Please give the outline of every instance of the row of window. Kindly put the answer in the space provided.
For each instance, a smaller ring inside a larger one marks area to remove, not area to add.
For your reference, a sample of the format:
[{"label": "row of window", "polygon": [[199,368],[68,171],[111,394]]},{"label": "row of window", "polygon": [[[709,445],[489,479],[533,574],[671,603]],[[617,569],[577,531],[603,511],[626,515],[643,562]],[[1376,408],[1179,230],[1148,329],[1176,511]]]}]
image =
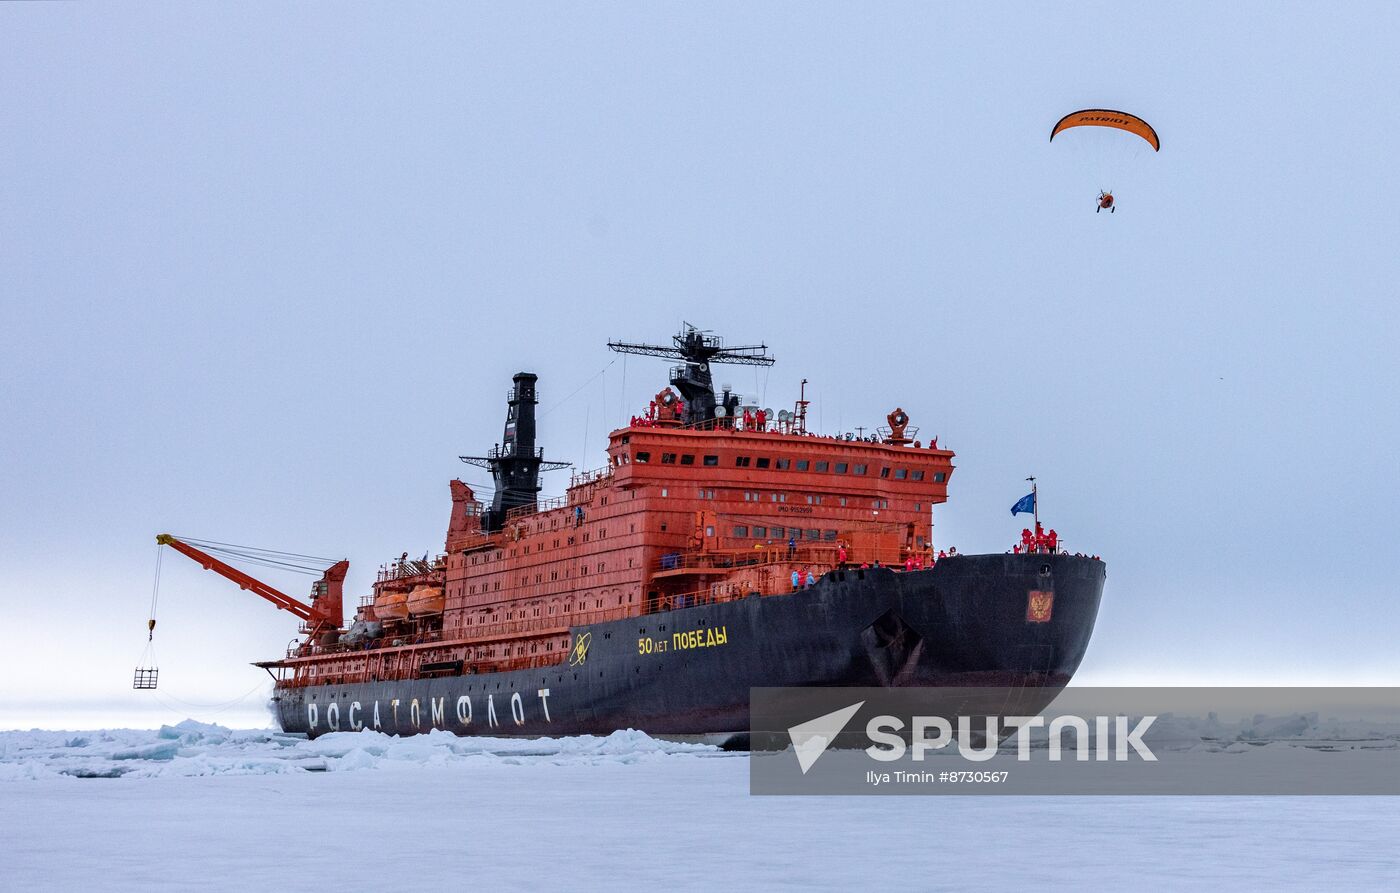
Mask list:
[{"label": "row of window", "polygon": [[[481,562],[489,562],[494,559],[501,560],[504,556],[504,550],[496,549],[493,557],[490,552],[472,555],[471,564],[475,565]],[[607,527],[601,527],[598,531],[598,539],[605,538],[607,534]],[[543,542],[535,544],[535,550],[540,553],[547,548]],[[566,541],[569,546],[576,545],[576,536],[569,536]],[[585,531],[582,536],[582,542],[590,542],[590,532]],[[527,543],[523,547],[523,554],[529,554],[531,550],[531,544]],[[559,538],[555,538],[552,542],[553,547],[558,548],[561,542]],[[513,547],[510,551],[511,557],[521,553]],[[635,525],[630,525],[630,532],[635,532]]]},{"label": "row of window", "polygon": [[[500,580],[496,580],[490,584],[492,588],[488,589],[488,583],[483,582],[478,589],[477,584],[470,584],[467,588],[467,594],[475,595],[479,591],[483,593],[489,591],[500,591]],[[560,571],[549,571],[549,582],[555,582],[559,580]],[[590,566],[583,563],[580,567],[580,576],[586,576],[590,571]],[[597,572],[602,572],[606,570],[605,562],[599,561],[593,569]],[[544,582],[543,573],[535,573],[533,582],[537,584]],[[520,586],[529,585],[528,574],[520,577]],[[628,567],[632,566],[633,559],[628,558]],[[567,568],[564,572],[565,577],[570,576]]]},{"label": "row of window", "polygon": [[[775,468],[779,470],[813,471],[823,473],[867,475],[868,465],[818,460],[741,456],[734,456],[736,467],[745,468],[752,466],[761,469]],[[879,476],[883,478],[906,479],[921,481],[925,479],[925,470],[882,467]],[[696,456],[691,454],[661,453],[661,464],[694,465]],[[651,454],[648,450],[635,453],[635,462],[645,464],[651,462]],[[719,465],[719,455],[704,455],[701,464],[711,467]],[[933,480],[940,483],[946,480],[946,472],[934,472]]]},{"label": "row of window", "polygon": [[732,536],[739,538],[766,538],[834,542],[837,537],[837,530],[829,530],[809,529],[739,525],[732,528]]},{"label": "row of window", "polygon": [[[502,615],[506,621],[542,616],[542,610],[546,611],[548,615],[584,612],[605,607],[605,600],[602,596],[591,599],[585,597],[575,601],[571,598],[562,602],[557,599],[546,605],[535,603],[522,607],[518,610],[482,609],[475,613],[468,613],[465,617],[464,625],[484,624],[501,622]],[[616,596],[616,602],[619,607],[624,604],[624,596],[619,592]],[[636,594],[628,594],[625,599],[625,603],[633,603]]]},{"label": "row of window", "polygon": [[[759,491],[743,491],[743,497],[745,502],[763,502],[763,493]],[[817,494],[806,494],[805,499],[807,505],[822,505],[827,497]],[[788,497],[787,493],[769,492],[768,501],[775,503],[788,503]],[[703,500],[716,500],[716,491],[712,489],[699,489],[696,497]],[[877,509],[889,507],[889,501],[885,499],[875,499],[870,501],[871,507]],[[848,497],[840,496],[834,498],[841,508],[849,505]],[[662,488],[660,492],[662,497],[669,497],[669,488]],[[922,503],[915,503],[915,511],[922,511]]]}]

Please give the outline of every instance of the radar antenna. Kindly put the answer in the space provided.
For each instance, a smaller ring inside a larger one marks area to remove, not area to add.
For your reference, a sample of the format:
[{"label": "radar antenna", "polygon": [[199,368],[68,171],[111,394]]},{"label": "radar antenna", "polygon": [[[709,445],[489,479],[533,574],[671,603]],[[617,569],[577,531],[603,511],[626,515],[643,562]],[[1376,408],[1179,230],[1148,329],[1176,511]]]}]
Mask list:
[{"label": "radar antenna", "polygon": [[698,329],[686,321],[680,333],[674,336],[672,346],[613,341],[608,342],[609,349],[619,353],[654,356],[682,360],[681,364],[671,368],[670,383],[680,391],[686,404],[684,422],[688,425],[705,425],[716,419],[716,400],[710,369],[712,363],[761,366],[772,366],[776,360],[767,353],[767,346],[763,344],[726,347],[721,337]]}]

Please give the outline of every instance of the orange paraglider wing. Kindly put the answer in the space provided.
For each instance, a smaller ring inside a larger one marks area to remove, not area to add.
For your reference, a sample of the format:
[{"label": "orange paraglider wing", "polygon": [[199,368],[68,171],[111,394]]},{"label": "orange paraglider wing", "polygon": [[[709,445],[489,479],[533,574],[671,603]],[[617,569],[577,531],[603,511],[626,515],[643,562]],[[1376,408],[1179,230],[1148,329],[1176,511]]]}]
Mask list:
[{"label": "orange paraglider wing", "polygon": [[1095,126],[1119,129],[1137,135],[1149,143],[1155,151],[1160,151],[1160,142],[1156,132],[1145,120],[1129,113],[1106,109],[1084,109],[1065,116],[1056,123],[1050,137],[1052,141],[1056,135],[1067,129],[1082,126]]}]

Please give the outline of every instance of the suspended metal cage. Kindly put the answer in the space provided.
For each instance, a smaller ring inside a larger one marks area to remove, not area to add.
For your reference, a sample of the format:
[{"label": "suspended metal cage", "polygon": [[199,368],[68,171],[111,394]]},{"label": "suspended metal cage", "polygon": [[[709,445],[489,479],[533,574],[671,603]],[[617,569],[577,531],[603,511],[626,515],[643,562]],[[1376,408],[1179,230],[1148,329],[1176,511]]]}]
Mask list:
[{"label": "suspended metal cage", "polygon": [[153,667],[147,668],[137,667],[134,672],[133,688],[139,690],[153,690],[157,688],[158,668]]}]

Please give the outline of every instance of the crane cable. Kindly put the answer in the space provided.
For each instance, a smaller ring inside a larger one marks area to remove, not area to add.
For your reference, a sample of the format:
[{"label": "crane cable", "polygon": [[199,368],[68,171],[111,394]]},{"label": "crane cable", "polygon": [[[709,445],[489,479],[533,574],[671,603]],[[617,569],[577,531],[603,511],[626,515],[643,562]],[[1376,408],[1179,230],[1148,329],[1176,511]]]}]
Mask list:
[{"label": "crane cable", "polygon": [[236,562],[314,576],[322,574],[326,566],[335,563],[335,559],[200,539],[178,535],[177,539],[217,557],[227,558]]},{"label": "crane cable", "polygon": [[163,554],[163,550],[158,543],[156,548],[157,560],[151,600],[148,616],[148,642],[153,639],[153,633],[156,623],[156,613],[158,601]]},{"label": "crane cable", "polygon": [[157,559],[150,605],[148,613],[147,628],[148,634],[147,643],[138,660],[133,680],[133,688],[155,688],[158,666],[153,643],[153,634],[155,629],[163,553],[161,546],[157,543],[156,550]]}]

